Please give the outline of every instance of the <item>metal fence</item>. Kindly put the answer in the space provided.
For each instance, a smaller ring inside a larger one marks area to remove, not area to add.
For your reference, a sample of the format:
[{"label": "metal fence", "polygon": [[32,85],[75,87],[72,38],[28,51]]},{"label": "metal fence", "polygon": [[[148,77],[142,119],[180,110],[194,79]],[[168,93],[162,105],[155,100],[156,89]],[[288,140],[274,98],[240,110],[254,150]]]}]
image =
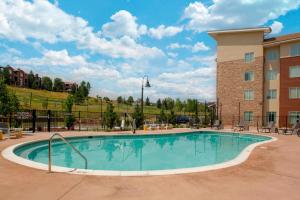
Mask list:
[{"label": "metal fence", "polygon": [[[70,130],[87,131],[96,131],[105,129],[103,122],[104,112],[99,112],[77,111],[70,113],[63,111],[39,110],[22,110],[22,111],[5,116],[0,116],[0,122],[6,122],[10,128],[21,128],[26,131],[31,131],[33,132],[37,131],[50,132],[59,131],[63,131],[67,130],[66,125],[66,118],[71,115],[75,118],[74,126]],[[212,124],[214,118],[210,114],[204,115],[198,115],[197,121],[194,114],[179,114],[175,115],[175,124],[185,124],[187,127],[196,123],[203,126],[208,126]],[[167,118],[162,121],[160,119],[160,114],[152,114],[144,113],[144,121],[147,123],[162,123],[166,124],[170,123],[174,123],[174,119],[172,122]],[[119,119],[116,124],[116,126],[120,125],[121,119],[125,119],[127,126],[129,126],[128,122],[132,117],[132,113],[117,113]],[[187,119],[184,121],[178,119]]]}]

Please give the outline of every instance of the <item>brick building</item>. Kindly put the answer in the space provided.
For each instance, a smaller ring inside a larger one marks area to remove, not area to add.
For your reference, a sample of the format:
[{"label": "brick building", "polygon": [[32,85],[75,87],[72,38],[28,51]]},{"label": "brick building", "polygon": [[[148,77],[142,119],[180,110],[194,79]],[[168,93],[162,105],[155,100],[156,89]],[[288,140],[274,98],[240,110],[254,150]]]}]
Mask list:
[{"label": "brick building", "polygon": [[[5,70],[7,70],[9,75],[9,85],[11,85],[19,87],[28,87],[28,74],[22,70],[20,69],[16,69],[8,65],[6,67],[0,66],[0,71],[2,72]],[[63,91],[66,92],[70,92],[73,86],[77,88],[79,86],[74,82],[64,82],[64,86]],[[41,78],[38,74],[34,74],[36,75],[33,75],[34,81],[36,84],[35,88],[40,89],[42,88],[42,76]],[[0,73],[0,78],[2,78],[1,75]]]},{"label": "brick building", "polygon": [[267,37],[271,30],[267,27],[258,28],[236,29],[212,31],[208,32],[217,42],[217,93],[218,111],[219,117],[225,126],[231,126],[242,120],[247,121],[253,124],[261,123],[265,124],[273,120],[280,127],[295,123],[297,116],[300,116],[300,33],[293,34],[275,37]]}]

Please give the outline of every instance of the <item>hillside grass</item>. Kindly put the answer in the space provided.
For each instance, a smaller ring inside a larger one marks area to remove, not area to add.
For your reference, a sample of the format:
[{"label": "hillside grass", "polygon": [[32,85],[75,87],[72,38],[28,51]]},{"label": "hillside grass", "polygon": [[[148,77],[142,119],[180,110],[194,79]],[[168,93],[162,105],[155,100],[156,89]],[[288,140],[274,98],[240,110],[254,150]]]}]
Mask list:
[{"label": "hillside grass", "polygon": [[[65,92],[55,92],[43,90],[39,90],[26,88],[22,88],[10,86],[7,88],[14,93],[15,93],[20,102],[22,109],[26,109],[49,110],[62,111],[64,110],[64,104],[69,94]],[[100,112],[101,108],[100,104],[95,97],[89,97],[88,101],[83,105],[73,105],[73,111],[81,111],[96,112]],[[114,100],[113,103],[116,112],[122,113],[126,112],[128,113],[132,113],[135,107],[125,104],[119,104]],[[161,110],[153,106],[144,106],[144,114],[159,114]],[[106,104],[103,100],[102,105],[102,111],[104,112],[106,109]]]}]

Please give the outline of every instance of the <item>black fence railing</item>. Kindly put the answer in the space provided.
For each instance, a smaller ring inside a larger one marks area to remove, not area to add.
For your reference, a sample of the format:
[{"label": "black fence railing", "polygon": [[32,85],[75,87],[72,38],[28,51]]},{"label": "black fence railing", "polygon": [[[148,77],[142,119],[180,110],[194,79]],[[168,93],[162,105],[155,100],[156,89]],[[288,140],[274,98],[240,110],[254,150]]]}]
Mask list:
[{"label": "black fence railing", "polygon": [[[46,132],[61,131],[66,130],[66,118],[71,115],[73,116],[75,120],[74,124],[71,128],[71,130],[86,131],[96,131],[105,129],[105,126],[103,122],[104,116],[104,112],[99,112],[77,111],[70,113],[64,111],[42,110],[22,110],[22,111],[5,116],[0,116],[0,122],[4,122],[8,124],[10,128],[21,128],[26,131],[33,131],[31,132],[40,131]],[[206,115],[200,114],[196,118],[194,114],[177,114],[170,119],[170,113],[166,113],[163,120],[159,114],[154,114],[144,113],[144,122],[149,124],[153,123],[168,124],[172,124],[176,125],[183,124],[187,127],[197,124],[199,126],[210,126],[215,118],[215,117],[208,113]],[[116,123],[116,126],[120,126],[122,118],[126,121],[126,125],[130,126],[129,122],[132,118],[132,113],[117,113],[119,119]]]}]

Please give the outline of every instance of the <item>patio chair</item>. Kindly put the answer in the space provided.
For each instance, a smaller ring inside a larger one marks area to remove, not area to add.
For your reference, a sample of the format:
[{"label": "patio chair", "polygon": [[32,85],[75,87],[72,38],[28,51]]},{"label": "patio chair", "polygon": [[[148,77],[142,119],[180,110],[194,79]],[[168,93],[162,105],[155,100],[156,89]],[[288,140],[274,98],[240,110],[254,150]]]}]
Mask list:
[{"label": "patio chair", "polygon": [[234,127],[234,131],[244,131],[249,129],[249,128],[248,124],[244,121],[240,121],[239,124]]},{"label": "patio chair", "polygon": [[215,120],[215,121],[212,127],[213,128],[218,129],[216,130],[222,129],[222,124],[220,120]]},{"label": "patio chair", "polygon": [[269,132],[267,133],[271,133],[272,130],[275,126],[275,122],[272,121],[268,123],[268,126],[264,127],[262,127],[259,131],[266,133]]},{"label": "patio chair", "polygon": [[5,134],[11,135],[10,134],[10,129],[7,123],[3,122],[0,122],[0,130]]},{"label": "patio chair", "polygon": [[299,132],[300,126],[300,122],[296,123],[295,123],[292,128],[279,128],[278,131],[279,135],[281,131],[282,133],[282,134],[286,135],[290,135],[297,134],[298,130]]}]

